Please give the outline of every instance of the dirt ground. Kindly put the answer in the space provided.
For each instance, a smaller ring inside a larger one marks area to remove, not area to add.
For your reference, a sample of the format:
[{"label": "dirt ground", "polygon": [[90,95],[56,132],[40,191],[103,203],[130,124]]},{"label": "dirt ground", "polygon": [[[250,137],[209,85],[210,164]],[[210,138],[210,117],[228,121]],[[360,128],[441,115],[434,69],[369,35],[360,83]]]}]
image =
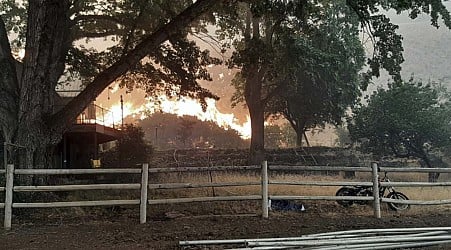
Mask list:
[{"label": "dirt ground", "polygon": [[[14,216],[12,230],[6,231],[2,229],[0,235],[0,249],[180,249],[178,245],[180,240],[229,239],[275,237],[289,237],[315,233],[357,229],[380,228],[425,227],[451,226],[451,208],[432,209],[417,208],[401,213],[391,212],[385,208],[382,212],[382,219],[373,218],[371,206],[357,206],[349,208],[343,208],[335,204],[306,204],[306,212],[280,211],[271,211],[268,219],[261,218],[258,214],[258,206],[254,203],[255,213],[246,214],[233,212],[234,204],[225,209],[223,205],[207,203],[199,203],[150,208],[147,224],[139,224],[139,213],[136,208],[125,209],[107,208],[97,210],[93,208],[76,209],[38,210],[22,211],[23,214]],[[428,249],[451,249],[451,246],[441,246]],[[223,208],[219,214],[215,206]]]}]

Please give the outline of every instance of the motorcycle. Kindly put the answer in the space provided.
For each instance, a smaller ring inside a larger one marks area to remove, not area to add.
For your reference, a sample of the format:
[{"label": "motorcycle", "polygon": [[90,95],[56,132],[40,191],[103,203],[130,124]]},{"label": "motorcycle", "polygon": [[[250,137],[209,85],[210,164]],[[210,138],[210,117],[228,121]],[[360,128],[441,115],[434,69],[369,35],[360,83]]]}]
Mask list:
[{"label": "motorcycle", "polygon": [[[336,192],[336,196],[373,196],[373,188],[369,186],[343,186]],[[388,198],[393,199],[406,200],[410,199],[404,194],[400,192],[395,190],[393,186],[384,186],[379,188],[379,196]],[[344,207],[349,207],[354,204],[365,205],[371,201],[363,200],[356,201],[350,200],[338,200],[337,203]],[[396,211],[400,211],[408,209],[411,206],[407,204],[393,203],[388,203],[388,207],[392,210]],[[386,171],[384,177],[379,182],[391,182],[387,175]],[[386,192],[388,194],[385,196]]]}]

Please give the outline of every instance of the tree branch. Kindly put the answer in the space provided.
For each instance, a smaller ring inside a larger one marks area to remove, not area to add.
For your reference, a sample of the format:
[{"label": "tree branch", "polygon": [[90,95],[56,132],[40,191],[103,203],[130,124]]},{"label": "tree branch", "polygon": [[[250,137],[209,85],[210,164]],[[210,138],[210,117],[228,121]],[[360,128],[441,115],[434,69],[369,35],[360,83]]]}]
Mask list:
[{"label": "tree branch", "polygon": [[69,102],[65,107],[55,114],[51,116],[48,121],[53,130],[57,132],[64,132],[65,128],[72,123],[79,113],[103,91],[107,87],[120,76],[124,74],[136,65],[142,59],[164,42],[172,35],[180,32],[190,23],[206,12],[212,9],[213,6],[222,1],[232,1],[230,0],[198,0],[166,24],[147,37],[131,51],[97,76],[81,93]]},{"label": "tree branch", "polygon": [[76,41],[85,38],[103,38],[109,36],[117,35],[121,35],[126,32],[123,31],[118,29],[119,30],[111,30],[100,32],[92,32],[78,31],[74,31],[72,35],[70,40],[72,41]]},{"label": "tree branch", "polygon": [[75,25],[79,22],[88,21],[106,21],[122,25],[126,25],[125,23],[117,18],[112,16],[102,15],[77,15],[71,22],[71,26]]}]

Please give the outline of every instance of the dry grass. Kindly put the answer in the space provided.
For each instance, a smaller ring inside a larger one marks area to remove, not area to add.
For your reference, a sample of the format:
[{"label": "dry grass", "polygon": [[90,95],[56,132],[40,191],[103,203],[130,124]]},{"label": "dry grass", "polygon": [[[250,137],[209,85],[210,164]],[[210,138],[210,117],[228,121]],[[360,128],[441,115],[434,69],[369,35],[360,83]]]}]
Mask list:
[{"label": "dry grass", "polygon": [[[251,182],[260,181],[260,177],[259,173],[253,172],[242,172],[234,171],[232,172],[192,173],[182,173],[162,174],[153,178],[150,182],[157,181],[157,183],[206,183]],[[153,190],[150,193],[150,197],[155,199],[185,197],[212,196],[249,195],[260,195],[260,186],[239,186],[237,187],[193,188],[189,189]],[[270,185],[270,195],[317,196],[333,196],[340,187],[330,186],[310,186],[288,185]],[[346,179],[339,175],[330,176],[322,175],[306,175],[290,173],[273,173],[269,176],[271,180],[289,181],[319,181],[371,181],[371,175],[368,173],[358,173],[356,177],[352,179]],[[404,193],[412,200],[432,200],[451,199],[451,187],[399,187],[395,189]],[[389,173],[389,176],[392,181],[408,181],[423,182],[427,181],[427,174],[419,173]],[[237,202],[231,205],[230,202],[223,202],[219,207],[215,207],[214,210],[234,210],[239,207],[245,210],[256,210],[255,202],[251,202],[250,207]],[[451,211],[451,205],[438,205],[434,206],[414,206],[406,213],[421,213],[425,211],[440,210]],[[334,201],[305,201],[305,203],[313,204],[320,207],[322,203],[337,206]],[[443,173],[439,181],[445,181],[450,176]],[[383,210],[388,212],[387,206],[383,206]],[[371,208],[365,209],[371,211]]]}]

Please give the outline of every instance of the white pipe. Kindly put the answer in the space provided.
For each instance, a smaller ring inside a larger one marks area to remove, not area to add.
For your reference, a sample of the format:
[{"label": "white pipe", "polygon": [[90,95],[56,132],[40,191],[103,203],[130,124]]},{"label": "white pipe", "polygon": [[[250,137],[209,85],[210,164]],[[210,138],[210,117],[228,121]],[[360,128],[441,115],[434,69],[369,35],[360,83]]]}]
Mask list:
[{"label": "white pipe", "polygon": [[376,243],[396,243],[404,241],[409,241],[416,242],[420,241],[443,240],[451,240],[451,235],[443,235],[439,236],[417,237],[394,237],[392,238],[380,237],[376,239],[346,239],[346,242],[343,242],[343,240],[334,239],[328,240],[318,240],[296,241],[274,242],[248,242],[249,246],[297,246],[295,247],[302,246],[309,246],[332,245],[337,245],[345,243],[348,244]]},{"label": "white pipe", "polygon": [[451,231],[451,227],[430,227],[426,228],[397,228],[377,229],[366,229],[352,230],[340,231],[324,233],[314,234],[310,234],[310,236],[315,236],[332,235],[341,234],[360,233],[374,233],[378,232],[382,233],[387,232],[404,232],[425,231],[429,231],[442,230]]},{"label": "white pipe", "polygon": [[299,237],[272,238],[250,239],[243,239],[221,240],[204,240],[184,241],[180,241],[179,245],[183,246],[192,245],[202,245],[225,244],[244,244],[247,242],[264,242],[291,241],[311,239],[334,239],[350,237],[360,237],[362,233],[371,234],[378,234],[383,233],[392,235],[398,233],[402,233],[406,234],[414,232],[432,232],[437,231],[445,233],[449,233],[451,231],[451,227],[433,227],[429,228],[401,228],[379,229],[370,229],[352,230],[332,232],[327,233],[311,234]]},{"label": "white pipe", "polygon": [[383,244],[385,243],[377,244],[373,244],[349,246],[344,246],[327,248],[323,247],[317,249],[326,250],[366,250],[370,249],[374,250],[381,249],[395,249],[416,247],[423,247],[436,245],[447,244],[451,243],[451,240],[444,240],[442,241],[436,241],[414,242],[399,243],[387,244]]}]

